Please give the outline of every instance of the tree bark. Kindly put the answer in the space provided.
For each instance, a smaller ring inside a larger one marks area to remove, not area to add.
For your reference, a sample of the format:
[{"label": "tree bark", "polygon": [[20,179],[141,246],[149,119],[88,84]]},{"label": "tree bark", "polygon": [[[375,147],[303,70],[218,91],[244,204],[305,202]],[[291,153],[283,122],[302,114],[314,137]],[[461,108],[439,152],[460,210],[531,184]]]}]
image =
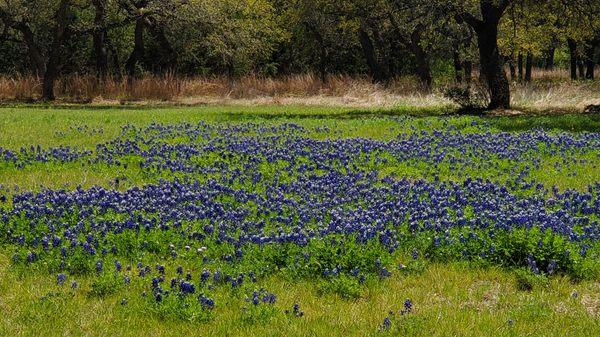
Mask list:
[{"label": "tree bark", "polygon": [[70,0],[61,0],[61,1],[55,15],[56,25],[54,30],[53,39],[49,53],[49,56],[43,80],[42,91],[42,99],[45,100],[50,101],[55,99],[54,90],[54,85],[60,70],[61,53],[63,44],[67,37],[68,33],[68,13],[71,2]]},{"label": "tree bark", "polygon": [[545,62],[545,70],[553,70],[554,68],[555,51],[555,47],[550,47],[547,52]]},{"label": "tree bark", "polygon": [[108,50],[106,44],[108,33],[106,26],[107,13],[106,12],[106,0],[92,0],[95,10],[93,38],[94,53],[97,75],[104,80],[108,72]]},{"label": "tree bark", "polygon": [[532,71],[533,61],[533,57],[531,53],[528,53],[526,57],[525,77],[525,82],[531,82],[532,78]]},{"label": "tree bark", "polygon": [[473,65],[471,61],[467,60],[468,61],[465,61],[463,65],[464,71],[464,78],[466,83],[469,84],[471,83],[472,79],[472,75]]},{"label": "tree bark", "polygon": [[23,36],[23,39],[27,47],[28,54],[32,65],[32,70],[33,74],[37,77],[43,77],[46,71],[46,63],[45,58],[38,46],[33,33],[29,26],[26,22],[19,22],[16,26],[17,30],[19,30]]},{"label": "tree bark", "polygon": [[359,31],[359,38],[361,45],[368,67],[370,71],[371,75],[376,82],[385,81],[386,77],[384,73],[377,60],[375,53],[373,44],[368,34],[363,24]]},{"label": "tree bark", "polygon": [[410,39],[410,45],[413,53],[416,59],[417,67],[417,74],[422,84],[425,88],[430,89],[432,84],[432,78],[430,64],[429,60],[429,56],[422,46],[421,44],[422,34],[424,27],[421,25],[417,25],[411,34]]},{"label": "tree bark", "polygon": [[155,59],[153,63],[158,66],[156,70],[160,73],[164,73],[172,71],[176,68],[177,64],[177,57],[175,51],[171,45],[167,37],[163,26],[153,18],[148,18],[148,22],[150,23],[148,27],[150,33],[158,43],[160,47],[160,59],[156,60]]},{"label": "tree bark", "polygon": [[596,47],[599,42],[598,40],[591,40],[586,47],[585,51],[585,55],[586,59],[585,61],[586,69],[585,78],[589,80],[594,80],[594,71],[596,63],[595,60],[595,51]]},{"label": "tree bark", "polygon": [[145,19],[142,15],[136,19],[135,23],[134,38],[134,47],[129,57],[126,62],[125,66],[125,70],[130,79],[134,77],[136,73],[136,67],[143,57],[144,51],[144,41],[143,36],[145,23]]},{"label": "tree bark", "polygon": [[572,39],[570,37],[567,41],[569,50],[570,62],[570,76],[571,80],[577,80],[577,64],[578,60],[577,53],[577,43]]},{"label": "tree bark", "polygon": [[463,68],[462,63],[460,59],[460,55],[458,51],[454,51],[453,56],[453,62],[455,73],[455,79],[456,83],[462,83],[463,79]]},{"label": "tree bark", "polygon": [[384,41],[379,32],[379,28],[376,26],[370,25],[370,30],[373,35],[374,48],[377,62],[381,71],[385,81],[387,81],[393,77],[390,68],[391,60],[389,54],[386,49]]},{"label": "tree bark", "polygon": [[522,53],[519,53],[518,56],[518,81],[521,82],[523,81],[524,77],[523,57]]},{"label": "tree bark", "polygon": [[579,75],[580,80],[585,78],[585,65],[584,61],[580,58],[579,57],[577,66]]},{"label": "tree bark", "polygon": [[324,39],[321,33],[314,25],[309,23],[305,23],[306,28],[310,31],[317,43],[319,56],[318,65],[319,76],[322,83],[326,83],[327,77],[327,49],[325,44]]},{"label": "tree bark", "polygon": [[108,50],[110,51],[113,66],[113,70],[112,73],[117,79],[121,79],[122,75],[121,70],[121,65],[118,52],[116,47],[112,44],[110,40],[108,40],[107,43]]},{"label": "tree bark", "polygon": [[479,0],[482,19],[479,19],[468,13],[463,13],[459,15],[459,20],[467,22],[476,32],[480,57],[481,72],[486,81],[490,95],[489,109],[506,108],[510,108],[510,90],[509,83],[504,68],[498,45],[498,28],[500,20],[504,12],[510,3],[510,0],[501,0],[497,1],[487,0]]},{"label": "tree bark", "polygon": [[508,63],[510,72],[510,77],[513,82],[517,80],[517,76],[516,69],[514,62],[514,56],[512,56],[508,59]]}]

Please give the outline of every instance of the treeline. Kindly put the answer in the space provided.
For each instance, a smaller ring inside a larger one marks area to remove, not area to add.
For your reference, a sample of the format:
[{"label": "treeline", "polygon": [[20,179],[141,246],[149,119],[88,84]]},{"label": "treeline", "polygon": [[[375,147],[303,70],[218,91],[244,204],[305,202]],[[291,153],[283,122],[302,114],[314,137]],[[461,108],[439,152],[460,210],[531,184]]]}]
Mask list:
[{"label": "treeline", "polygon": [[225,74],[232,80],[248,72],[270,76],[309,72],[317,73],[324,82],[329,74],[369,74],[376,82],[386,82],[398,76],[415,74],[426,89],[432,86],[432,64],[444,63],[453,66],[456,82],[470,82],[475,66],[489,91],[491,108],[507,108],[510,104],[509,82],[504,69],[508,68],[513,79],[530,80],[532,67],[536,62],[552,69],[556,51],[568,51],[572,79],[593,79],[600,45],[600,0],[353,0],[18,0],[0,0],[0,74],[33,74],[43,80],[42,99],[53,100],[56,78],[70,74],[94,74],[101,80],[107,77],[126,77],[131,81],[144,74],[160,75],[165,74],[192,75]]}]

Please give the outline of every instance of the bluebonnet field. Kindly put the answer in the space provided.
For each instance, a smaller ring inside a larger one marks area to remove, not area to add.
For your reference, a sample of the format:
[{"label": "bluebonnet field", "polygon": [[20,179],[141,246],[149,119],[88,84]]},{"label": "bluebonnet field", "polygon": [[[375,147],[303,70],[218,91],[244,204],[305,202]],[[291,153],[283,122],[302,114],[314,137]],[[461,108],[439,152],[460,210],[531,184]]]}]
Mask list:
[{"label": "bluebonnet field", "polygon": [[[16,177],[35,171],[77,170],[110,173],[104,183],[83,187],[71,180],[68,188],[3,185],[0,194],[0,241],[13,274],[37,274],[54,283],[53,289],[38,300],[45,303],[57,297],[65,301],[79,293],[99,302],[111,298],[126,313],[144,313],[159,321],[205,323],[230,319],[218,309],[235,307],[239,321],[249,325],[268,325],[271,320],[306,320],[301,298],[281,304],[278,296],[287,296],[266,287],[274,277],[298,284],[310,283],[318,293],[352,303],[395,277],[413,278],[440,264],[466,263],[469,268],[503,270],[516,277],[516,287],[525,292],[547,285],[553,279],[567,279],[576,282],[596,282],[600,277],[600,133],[533,129],[516,132],[501,132],[483,118],[438,119],[429,123],[413,117],[379,117],[385,137],[356,137],[349,127],[336,128],[338,122],[268,121],[146,123],[121,125],[117,134],[88,147],[62,145],[0,147],[0,169]],[[362,334],[397,332],[418,317],[420,304],[408,292],[393,308],[381,311],[377,325]],[[103,129],[82,125],[54,133],[58,138],[69,132],[85,138],[104,133]],[[510,317],[503,328],[510,329],[513,323]]]}]

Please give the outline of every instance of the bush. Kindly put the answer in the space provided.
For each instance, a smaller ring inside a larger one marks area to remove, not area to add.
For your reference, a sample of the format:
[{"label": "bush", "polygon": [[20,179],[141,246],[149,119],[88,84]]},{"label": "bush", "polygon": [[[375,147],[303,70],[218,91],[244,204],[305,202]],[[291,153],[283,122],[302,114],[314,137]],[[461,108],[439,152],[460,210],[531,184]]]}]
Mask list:
[{"label": "bush", "polygon": [[459,85],[446,88],[443,93],[444,97],[459,105],[461,112],[477,112],[486,109],[490,100],[487,88],[482,84],[478,83],[473,85]]},{"label": "bush", "polygon": [[123,283],[122,278],[117,274],[109,273],[105,273],[95,278],[91,285],[90,295],[94,297],[105,297],[115,293],[122,287]]},{"label": "bush", "polygon": [[531,271],[527,269],[520,269],[515,272],[516,278],[517,288],[521,290],[527,291],[531,291],[536,287],[544,287],[548,285],[549,280],[545,275],[541,274],[536,274]]},{"label": "bush", "polygon": [[319,287],[319,293],[331,293],[336,294],[345,299],[356,299],[360,297],[361,287],[357,279],[349,277],[345,275],[340,275],[336,277],[332,277],[328,278],[321,283]]}]

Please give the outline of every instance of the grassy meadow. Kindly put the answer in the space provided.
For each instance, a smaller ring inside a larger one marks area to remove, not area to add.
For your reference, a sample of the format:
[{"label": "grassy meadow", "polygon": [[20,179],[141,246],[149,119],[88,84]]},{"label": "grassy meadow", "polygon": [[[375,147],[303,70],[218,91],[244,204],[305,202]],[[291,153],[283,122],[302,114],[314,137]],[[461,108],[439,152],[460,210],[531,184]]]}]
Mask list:
[{"label": "grassy meadow", "polygon": [[[394,107],[382,109],[308,106],[218,106],[174,107],[13,105],[0,108],[0,220],[0,336],[184,336],[358,336],[391,335],[447,336],[600,336],[600,249],[598,187],[600,172],[600,115],[572,114],[568,115],[470,116],[446,115],[446,107]],[[226,282],[214,276],[217,270],[226,275]],[[159,210],[177,212],[165,218]]]}]

